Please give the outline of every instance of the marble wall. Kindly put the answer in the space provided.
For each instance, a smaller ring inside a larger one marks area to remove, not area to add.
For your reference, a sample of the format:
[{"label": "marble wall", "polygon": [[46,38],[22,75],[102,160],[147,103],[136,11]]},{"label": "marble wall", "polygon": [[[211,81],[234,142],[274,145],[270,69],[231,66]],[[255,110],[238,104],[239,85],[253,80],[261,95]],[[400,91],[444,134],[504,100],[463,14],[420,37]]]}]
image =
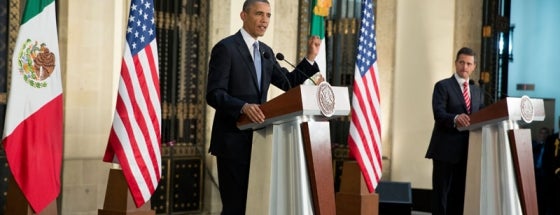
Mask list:
[{"label": "marble wall", "polygon": [[123,43],[123,35],[126,0],[83,0],[77,1],[63,0],[58,2],[59,6],[59,35],[64,95],[64,152],[62,188],[62,214],[97,214],[97,209],[102,208],[110,164],[105,163],[101,160],[104,153],[112,120],[119,74]]}]

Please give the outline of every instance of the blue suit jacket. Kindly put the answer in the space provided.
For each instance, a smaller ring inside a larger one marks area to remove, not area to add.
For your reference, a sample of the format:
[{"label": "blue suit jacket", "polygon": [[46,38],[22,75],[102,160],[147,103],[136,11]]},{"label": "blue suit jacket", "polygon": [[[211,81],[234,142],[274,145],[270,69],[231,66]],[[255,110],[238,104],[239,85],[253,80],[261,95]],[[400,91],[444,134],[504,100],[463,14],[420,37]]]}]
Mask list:
[{"label": "blue suit jacket", "polygon": [[[304,82],[308,78],[300,72],[290,72],[281,69],[271,48],[266,44],[259,42],[262,65],[261,90],[259,90],[253,59],[240,31],[237,33],[222,40],[213,47],[209,64],[209,68],[206,99],[208,104],[216,110],[212,127],[210,151],[213,155],[234,158],[242,158],[249,159],[252,145],[252,130],[241,131],[236,127],[236,123],[241,114],[241,108],[246,103],[253,103],[260,104],[266,102],[268,89],[271,83],[283,90],[288,90],[290,86],[296,86]],[[319,71],[317,64],[311,65],[305,58],[296,67],[309,77]]]},{"label": "blue suit jacket", "polygon": [[[455,163],[467,158],[469,131],[458,131],[454,124],[454,120],[455,116],[463,113],[467,113],[467,108],[462,93],[461,88],[453,75],[451,77],[440,81],[435,84],[432,99],[432,106],[435,123],[432,134],[429,146],[426,154],[426,158],[431,158],[437,160]],[[484,96],[479,87],[470,84],[471,106],[471,113],[475,113],[484,107]]]}]

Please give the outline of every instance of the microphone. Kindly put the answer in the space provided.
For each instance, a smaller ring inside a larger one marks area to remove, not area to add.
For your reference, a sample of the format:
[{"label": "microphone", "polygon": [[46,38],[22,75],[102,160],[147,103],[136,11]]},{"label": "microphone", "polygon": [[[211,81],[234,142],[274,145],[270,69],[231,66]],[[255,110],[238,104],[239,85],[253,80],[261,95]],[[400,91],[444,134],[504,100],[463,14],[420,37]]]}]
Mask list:
[{"label": "microphone", "polygon": [[[480,95],[483,100],[482,102],[484,103],[484,97],[487,96],[491,96],[488,98],[492,98],[492,97],[485,89],[483,84],[484,84],[482,80],[479,79],[478,84],[479,82],[479,85]],[[475,85],[475,81],[471,79],[469,79],[469,85]]]},{"label": "microphone", "polygon": [[291,84],[289,80],[285,74],[284,71],[287,73],[288,72],[289,72],[286,68],[282,67],[280,67],[278,63],[273,61],[272,60],[270,54],[268,52],[264,51],[262,54],[265,59],[267,60],[271,60],[273,65],[278,69],[280,70],[281,75],[285,80],[289,87],[290,90],[292,88]]},{"label": "microphone", "polygon": [[[507,94],[502,92],[497,94],[500,94],[498,95],[494,95],[488,92],[486,89],[488,87],[487,83],[486,85],[482,79],[480,79],[479,78],[478,83],[484,96],[488,97],[492,103],[493,103],[497,102],[500,98],[500,96],[506,97],[508,96]],[[474,82],[473,83],[474,85]]]},{"label": "microphone", "polygon": [[317,83],[309,76],[295,66],[291,63],[289,61],[285,60],[284,55],[281,53],[277,53],[276,55],[276,59],[283,61],[287,63],[291,66],[298,72],[308,79],[315,85],[317,85]]}]

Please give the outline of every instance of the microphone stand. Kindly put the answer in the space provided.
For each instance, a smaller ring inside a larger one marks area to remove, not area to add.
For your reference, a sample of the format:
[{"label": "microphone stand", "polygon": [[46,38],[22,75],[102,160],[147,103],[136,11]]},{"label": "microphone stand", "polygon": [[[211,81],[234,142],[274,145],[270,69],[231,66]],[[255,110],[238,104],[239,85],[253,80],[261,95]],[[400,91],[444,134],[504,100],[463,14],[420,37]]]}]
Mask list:
[{"label": "microphone stand", "polygon": [[281,74],[281,75],[285,80],[287,83],[289,88],[287,89],[291,89],[292,87],[290,80],[289,80],[284,72],[284,71],[288,72],[286,68],[282,67],[281,67],[275,62],[270,59],[270,54],[267,52],[263,52],[262,54],[265,59],[270,60],[271,60],[274,67],[278,69]]},{"label": "microphone stand", "polygon": [[284,55],[281,53],[277,53],[276,55],[276,59],[283,61],[287,63],[294,68],[294,70],[298,72],[308,79],[315,85],[317,85],[317,83],[309,76],[295,66],[284,58]]}]

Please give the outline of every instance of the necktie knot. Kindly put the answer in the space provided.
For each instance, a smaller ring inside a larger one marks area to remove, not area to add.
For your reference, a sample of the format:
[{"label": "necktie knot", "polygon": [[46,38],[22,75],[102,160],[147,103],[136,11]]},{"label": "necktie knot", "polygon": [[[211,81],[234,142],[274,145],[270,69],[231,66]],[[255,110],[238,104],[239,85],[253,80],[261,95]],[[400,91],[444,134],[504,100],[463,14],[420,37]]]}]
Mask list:
[{"label": "necktie knot", "polygon": [[256,56],[257,55],[259,50],[259,46],[258,42],[254,42],[253,45],[254,53],[252,53]]}]

